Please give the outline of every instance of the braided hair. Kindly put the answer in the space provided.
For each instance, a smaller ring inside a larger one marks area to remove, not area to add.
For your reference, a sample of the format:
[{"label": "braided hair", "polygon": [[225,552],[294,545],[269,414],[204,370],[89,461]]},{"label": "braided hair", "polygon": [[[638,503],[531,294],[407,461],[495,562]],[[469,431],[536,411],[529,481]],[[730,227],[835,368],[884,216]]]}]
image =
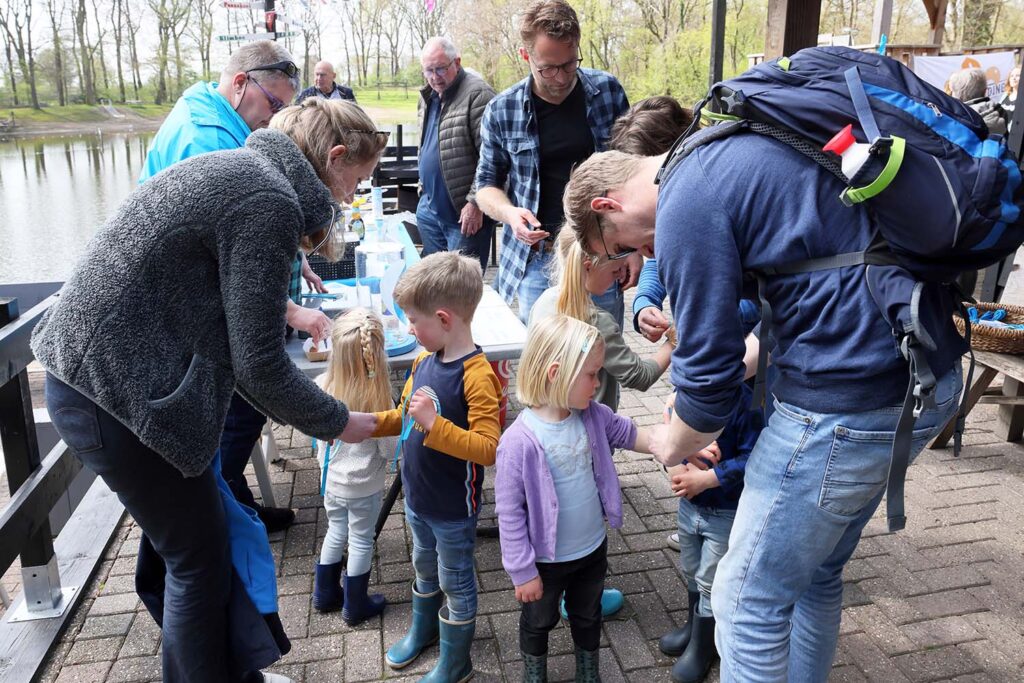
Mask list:
[{"label": "braided hair", "polygon": [[382,322],[374,313],[364,308],[356,308],[337,318],[332,326],[331,341],[332,346],[328,369],[321,379],[321,384],[325,391],[347,404],[350,409],[362,412],[387,410],[393,406]]}]

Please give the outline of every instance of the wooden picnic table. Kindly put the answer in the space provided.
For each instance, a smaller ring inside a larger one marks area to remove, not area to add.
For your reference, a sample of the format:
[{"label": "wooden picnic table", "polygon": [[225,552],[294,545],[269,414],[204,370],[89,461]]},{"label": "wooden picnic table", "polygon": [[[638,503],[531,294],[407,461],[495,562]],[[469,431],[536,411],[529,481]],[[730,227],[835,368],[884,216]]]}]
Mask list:
[{"label": "wooden picnic table", "polygon": [[[968,414],[979,403],[999,404],[998,423],[994,431],[997,435],[1009,442],[1018,441],[1024,436],[1024,356],[1020,356],[983,351],[975,351],[975,378],[971,386],[965,389],[967,393],[965,410]],[[955,415],[929,447],[939,449],[946,447],[955,430],[956,417]],[[1002,393],[995,395],[985,393],[998,375],[1003,375]]]}]

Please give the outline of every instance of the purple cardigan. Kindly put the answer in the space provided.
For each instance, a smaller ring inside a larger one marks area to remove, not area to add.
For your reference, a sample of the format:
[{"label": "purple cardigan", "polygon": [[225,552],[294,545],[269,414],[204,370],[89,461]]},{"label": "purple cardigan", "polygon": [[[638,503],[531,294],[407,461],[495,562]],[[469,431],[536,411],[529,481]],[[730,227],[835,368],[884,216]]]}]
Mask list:
[{"label": "purple cardigan", "polygon": [[[537,557],[553,557],[555,553],[557,520],[559,508],[552,477],[541,445],[520,415],[500,439],[497,451],[495,494],[503,565],[514,585],[519,586],[539,575],[535,563]],[[592,401],[581,415],[592,448],[594,477],[604,513],[610,527],[619,528],[622,524],[622,501],[618,478],[612,458],[613,448],[633,448],[638,430],[632,420],[617,415],[604,405]]]}]

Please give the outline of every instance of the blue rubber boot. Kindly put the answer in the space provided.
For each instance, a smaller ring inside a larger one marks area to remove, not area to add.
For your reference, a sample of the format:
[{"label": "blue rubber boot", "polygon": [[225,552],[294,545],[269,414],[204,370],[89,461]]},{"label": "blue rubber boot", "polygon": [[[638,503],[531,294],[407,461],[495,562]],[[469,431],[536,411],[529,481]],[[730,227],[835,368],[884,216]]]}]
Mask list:
[{"label": "blue rubber boot", "polygon": [[427,595],[416,592],[416,583],[415,578],[412,583],[412,622],[409,630],[403,638],[389,648],[385,657],[388,666],[394,669],[401,669],[412,663],[424,649],[432,644],[438,639],[439,629],[438,613],[444,600],[444,595],[440,589]]},{"label": "blue rubber boot", "polygon": [[[617,613],[624,606],[624,597],[620,590],[614,589],[604,589],[601,597],[602,617],[607,618]],[[560,613],[562,618],[568,620],[568,614],[565,606],[564,593],[560,602]]]},{"label": "blue rubber boot", "polygon": [[344,598],[341,582],[343,563],[339,562],[332,564],[316,564],[312,602],[315,609],[320,612],[330,612],[342,609]]},{"label": "blue rubber boot", "polygon": [[470,653],[475,631],[475,618],[467,621],[450,621],[447,607],[443,607],[438,615],[440,626],[440,654],[436,665],[426,676],[420,679],[420,683],[463,683],[470,680],[474,674]]},{"label": "blue rubber boot", "polygon": [[383,595],[379,594],[367,595],[370,572],[357,576],[344,576],[344,604],[342,616],[346,623],[351,626],[355,626],[370,618],[377,616],[385,609],[387,602]]}]

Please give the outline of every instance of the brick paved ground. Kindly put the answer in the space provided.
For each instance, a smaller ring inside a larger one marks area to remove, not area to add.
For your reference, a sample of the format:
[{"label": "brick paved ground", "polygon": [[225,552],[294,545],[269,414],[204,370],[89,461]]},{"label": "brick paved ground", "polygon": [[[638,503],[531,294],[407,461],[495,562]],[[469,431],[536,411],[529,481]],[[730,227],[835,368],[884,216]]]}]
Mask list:
[{"label": "brick paved ground", "polygon": [[[1024,447],[999,442],[992,433],[996,411],[981,405],[969,421],[964,454],[955,461],[950,451],[926,451],[911,470],[906,492],[910,518],[906,532],[887,536],[881,519],[873,520],[847,569],[841,637],[831,681],[1022,681],[1024,675]],[[318,493],[318,473],[305,436],[280,426],[276,431],[284,459],[271,467],[276,497],[299,510],[294,527],[270,538],[279,566],[280,611],[294,648],[273,670],[303,682],[413,680],[435,663],[436,646],[405,672],[393,673],[382,663],[384,650],[397,640],[409,621],[410,541],[399,507],[392,513],[378,543],[371,588],[383,592],[391,604],[382,617],[352,629],[337,614],[322,615],[310,609],[312,572],[326,524]],[[664,538],[673,528],[676,505],[663,474],[644,457],[620,452],[615,458],[624,492],[625,525],[609,535],[610,573],[607,584],[625,592],[628,604],[619,618],[605,624],[600,663],[604,681],[668,681],[669,660],[658,653],[656,639],[684,617],[686,591]],[[70,626],[50,657],[42,681],[159,681],[159,633],[133,593],[133,572],[139,529],[127,518]],[[502,570],[497,539],[481,539],[476,554],[481,607],[473,656],[480,681],[517,681],[520,677],[517,631],[518,609],[507,577]],[[667,387],[664,381],[646,394],[624,391],[621,411],[645,425],[657,419]],[[573,666],[568,629],[561,625],[551,634],[551,680],[571,680]],[[488,487],[480,525],[494,524],[493,490]],[[635,348],[651,348],[634,335]]]}]

